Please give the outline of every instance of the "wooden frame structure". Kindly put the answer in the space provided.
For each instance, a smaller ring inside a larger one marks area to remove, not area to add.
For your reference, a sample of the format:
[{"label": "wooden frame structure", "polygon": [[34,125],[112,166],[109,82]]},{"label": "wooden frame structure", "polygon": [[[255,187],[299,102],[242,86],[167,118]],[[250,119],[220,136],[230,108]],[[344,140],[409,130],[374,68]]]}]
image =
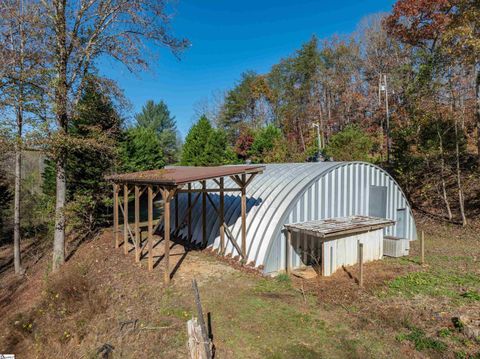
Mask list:
[{"label": "wooden frame structure", "polygon": [[[206,247],[208,238],[206,224],[207,200],[218,216],[220,224],[220,247],[219,254],[223,255],[225,251],[225,234],[242,258],[242,263],[246,263],[246,239],[247,187],[256,175],[263,172],[264,166],[220,166],[218,167],[171,167],[166,169],[131,173],[107,176],[107,180],[113,182],[113,230],[116,249],[123,245],[126,256],[131,248],[130,241],[133,245],[135,254],[135,262],[140,262],[146,247],[148,252],[148,270],[152,272],[154,265],[153,249],[154,245],[154,234],[163,222],[164,258],[164,283],[168,285],[171,278],[169,255],[171,235],[176,236],[181,228],[186,224],[188,229],[188,241],[192,240],[192,210],[201,198],[202,234],[202,247]],[[241,192],[241,246],[238,245],[224,220],[224,198],[225,192]],[[147,208],[148,218],[147,231],[148,235],[146,244],[142,244],[140,229],[140,197],[146,190],[148,197],[148,204]],[[153,202],[159,194],[163,202],[163,213],[160,217],[158,223],[154,228],[153,221]],[[178,205],[178,197],[179,193],[186,193],[188,197],[188,206],[181,220]],[[128,210],[130,194],[133,188],[134,196],[134,228],[130,227]],[[228,177],[239,187],[231,188],[225,188],[224,177]],[[175,202],[174,225],[173,232],[171,226],[171,201]],[[220,200],[218,209],[209,194],[218,192]],[[124,218],[123,229],[120,231],[119,218],[119,208]],[[212,181],[217,185],[213,188],[207,188],[207,179]],[[201,184],[201,188],[192,188],[195,181]],[[123,242],[119,237],[123,231]],[[123,201],[119,198],[123,195]]]}]

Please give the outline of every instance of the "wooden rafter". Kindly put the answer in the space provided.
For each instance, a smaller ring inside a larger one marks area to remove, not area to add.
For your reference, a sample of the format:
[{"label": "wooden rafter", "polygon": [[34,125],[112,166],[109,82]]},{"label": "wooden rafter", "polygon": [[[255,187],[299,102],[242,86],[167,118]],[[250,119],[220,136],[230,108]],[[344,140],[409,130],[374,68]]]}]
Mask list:
[{"label": "wooden rafter", "polygon": [[[192,189],[190,190],[186,189],[182,189],[178,190],[178,193],[201,193],[205,192],[210,193],[216,193],[220,192],[220,188],[208,188],[204,190],[200,188],[198,189]],[[241,191],[241,188],[224,188],[223,192],[237,192]]]},{"label": "wooden rafter", "polygon": [[238,176],[234,175],[236,176],[230,176],[231,179],[241,188],[242,188],[243,184],[241,180]]},{"label": "wooden rafter", "polygon": [[243,187],[247,187],[252,181],[255,177],[256,177],[257,173],[253,173],[253,175],[252,173],[246,181]]},{"label": "wooden rafter", "polygon": [[178,233],[181,228],[188,220],[189,215],[190,215],[192,210],[195,206],[198,201],[199,197],[200,199],[200,194],[197,194],[192,204],[190,204],[182,220],[178,226],[177,225],[174,232],[173,233],[174,238]]},{"label": "wooden rafter", "polygon": [[[127,228],[129,236],[129,237],[127,238],[134,240],[134,236],[131,228],[129,223],[127,221]],[[124,217],[125,219],[125,213],[122,205],[120,203],[119,207],[121,210],[122,214]],[[127,214],[128,216],[128,213]]]},{"label": "wooden rafter", "polygon": [[[240,255],[245,259],[245,255],[241,249],[236,242],[234,237],[227,225],[223,222],[224,229],[227,236],[230,240],[232,244]],[[213,201],[210,196],[206,195],[211,205],[216,212],[219,217],[220,217],[220,212],[219,210]],[[222,255],[224,254],[223,252]]]}]

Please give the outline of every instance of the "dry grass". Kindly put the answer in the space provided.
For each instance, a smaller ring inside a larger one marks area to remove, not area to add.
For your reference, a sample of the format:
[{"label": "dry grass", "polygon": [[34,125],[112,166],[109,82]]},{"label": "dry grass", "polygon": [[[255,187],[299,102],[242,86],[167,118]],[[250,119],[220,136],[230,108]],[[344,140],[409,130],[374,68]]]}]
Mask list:
[{"label": "dry grass", "polygon": [[108,293],[96,287],[95,283],[88,277],[88,269],[79,265],[74,265],[67,268],[63,273],[50,276],[45,281],[44,289],[41,294],[40,301],[27,311],[18,313],[11,318],[9,325],[11,330],[6,337],[7,347],[14,352],[22,351],[22,347],[34,348],[29,354],[41,357],[50,353],[58,353],[58,357],[73,357],[75,353],[72,347],[80,345],[89,332],[89,323],[98,315],[104,312],[107,307],[108,299]]},{"label": "dry grass", "polygon": [[[214,338],[218,358],[317,358],[325,357],[374,358],[475,358],[480,351],[480,344],[464,336],[453,324],[452,317],[465,313],[471,315],[480,312],[480,303],[475,295],[480,289],[480,281],[474,281],[480,274],[480,244],[477,227],[465,230],[458,227],[421,222],[419,228],[426,230],[428,267],[418,265],[417,243],[413,243],[412,257],[374,262],[366,265],[363,290],[355,283],[357,268],[349,267],[331,277],[310,281],[291,280],[283,275],[273,279],[262,278],[257,274],[235,269],[209,254],[191,252],[182,263],[169,289],[163,288],[161,266],[150,273],[133,262],[133,255],[125,257],[122,252],[113,250],[110,232],[89,243],[84,243],[58,275],[49,274],[49,255],[31,265],[26,277],[18,280],[9,269],[0,274],[0,351],[14,352],[24,358],[99,358],[110,350],[113,358],[185,358],[185,323],[195,311],[190,283],[194,276],[198,280],[205,311],[211,313]],[[9,252],[0,247],[0,259],[7,263]]]}]

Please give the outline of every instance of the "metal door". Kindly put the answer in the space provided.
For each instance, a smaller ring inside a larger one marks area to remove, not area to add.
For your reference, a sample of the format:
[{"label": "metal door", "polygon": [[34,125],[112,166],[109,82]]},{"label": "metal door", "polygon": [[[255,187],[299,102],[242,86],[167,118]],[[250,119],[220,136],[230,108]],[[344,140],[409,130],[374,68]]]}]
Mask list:
[{"label": "metal door", "polygon": [[375,217],[386,218],[387,194],[387,187],[383,186],[370,186],[369,203],[369,215]]},{"label": "metal door", "polygon": [[397,213],[396,230],[396,236],[400,238],[406,238],[406,209],[404,208],[402,209],[397,209]]}]

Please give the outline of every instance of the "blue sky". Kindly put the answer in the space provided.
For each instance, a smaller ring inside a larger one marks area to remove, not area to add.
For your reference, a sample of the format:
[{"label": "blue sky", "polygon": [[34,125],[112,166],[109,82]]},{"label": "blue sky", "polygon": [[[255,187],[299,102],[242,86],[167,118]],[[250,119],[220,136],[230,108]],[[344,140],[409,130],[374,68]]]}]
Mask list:
[{"label": "blue sky", "polygon": [[183,138],[187,133],[194,120],[194,106],[203,101],[214,93],[232,88],[242,72],[249,70],[264,73],[282,58],[291,54],[315,33],[320,39],[336,34],[347,34],[354,31],[362,18],[373,13],[390,11],[394,1],[388,0],[355,0],[317,1],[299,0],[295,1],[253,0],[234,1],[208,0],[179,0],[175,7],[176,15],[172,23],[173,32],[179,37],[187,37],[193,45],[183,53],[179,62],[169,51],[163,50],[157,62],[151,65],[152,71],[139,74],[131,74],[120,65],[109,62],[100,69],[106,75],[116,80],[133,106],[132,113],[138,112],[148,99],[164,100],[177,120],[177,125]]}]

